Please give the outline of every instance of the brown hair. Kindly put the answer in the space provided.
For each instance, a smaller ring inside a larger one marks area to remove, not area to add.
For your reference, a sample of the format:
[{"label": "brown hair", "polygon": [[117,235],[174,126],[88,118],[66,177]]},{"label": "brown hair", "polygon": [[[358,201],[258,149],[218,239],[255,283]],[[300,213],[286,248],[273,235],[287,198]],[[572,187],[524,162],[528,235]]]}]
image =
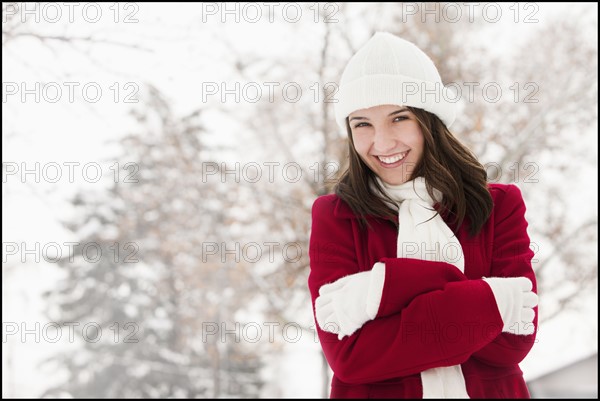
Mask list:
[{"label": "brown hair", "polygon": [[[424,137],[424,148],[422,158],[411,175],[411,179],[422,176],[425,180],[429,194],[433,196],[433,187],[444,195],[440,204],[449,216],[454,216],[451,222],[458,230],[467,216],[470,224],[469,233],[472,237],[477,235],[487,220],[493,208],[493,201],[488,189],[486,170],[468,148],[459,142],[436,115],[418,108],[408,107],[409,111],[415,116]],[[354,213],[360,216],[361,226],[369,225],[366,215],[392,220],[398,214],[385,203],[390,199],[372,191],[371,185],[381,190],[374,173],[362,160],[355,149],[348,119],[346,117],[346,127],[349,138],[349,164],[334,188],[335,193],[350,206]]]}]

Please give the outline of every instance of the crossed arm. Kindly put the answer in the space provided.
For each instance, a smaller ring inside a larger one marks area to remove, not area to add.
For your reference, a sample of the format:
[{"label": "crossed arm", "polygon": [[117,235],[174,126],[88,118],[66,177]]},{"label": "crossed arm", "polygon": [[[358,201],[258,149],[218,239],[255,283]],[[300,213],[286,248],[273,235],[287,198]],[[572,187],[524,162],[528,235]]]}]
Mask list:
[{"label": "crossed arm", "polygon": [[[326,358],[340,380],[350,383],[365,383],[414,374],[430,368],[460,364],[472,356],[492,365],[501,366],[517,364],[526,356],[533,343],[533,335],[521,336],[503,331],[504,322],[491,286],[483,280],[470,280],[455,267],[447,263],[404,258],[385,258],[379,261],[385,265],[385,278],[380,303],[375,316],[360,326],[356,333],[341,339],[330,331],[317,329]],[[360,274],[353,254],[355,247],[354,240],[341,232],[351,229],[349,221],[334,220],[328,203],[316,201],[313,210],[313,234],[311,238],[311,274],[308,280],[316,317],[318,315],[319,290],[330,283],[334,283],[341,278]],[[530,264],[531,256],[524,217],[524,204],[518,191],[504,195],[515,206],[506,210],[505,214],[496,216],[496,233],[492,272],[499,277],[527,277],[535,286],[535,278]],[[515,224],[521,225],[525,234],[515,237],[514,230],[502,230],[506,227],[514,228]],[[336,247],[323,246],[332,238],[336,239]],[[534,328],[537,324],[537,317],[533,319]]]}]

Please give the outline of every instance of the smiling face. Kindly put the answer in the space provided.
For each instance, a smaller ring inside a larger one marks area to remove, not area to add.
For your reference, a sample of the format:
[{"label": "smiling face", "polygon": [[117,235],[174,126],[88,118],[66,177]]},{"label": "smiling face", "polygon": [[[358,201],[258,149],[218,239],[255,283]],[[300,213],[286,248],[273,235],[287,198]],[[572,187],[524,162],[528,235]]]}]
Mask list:
[{"label": "smiling face", "polygon": [[363,161],[377,176],[385,182],[392,185],[399,185],[409,181],[423,155],[424,143],[424,138],[419,125],[414,115],[405,107],[393,105],[382,105],[366,109],[356,110],[349,115],[349,123],[355,150]]}]

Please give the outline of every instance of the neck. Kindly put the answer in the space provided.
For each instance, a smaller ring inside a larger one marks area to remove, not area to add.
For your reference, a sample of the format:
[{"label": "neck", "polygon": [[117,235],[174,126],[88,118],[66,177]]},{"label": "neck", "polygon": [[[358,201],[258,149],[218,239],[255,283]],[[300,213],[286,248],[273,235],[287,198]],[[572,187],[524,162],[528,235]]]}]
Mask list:
[{"label": "neck", "polygon": [[425,181],[424,177],[417,177],[413,179],[400,184],[391,184],[384,181],[380,178],[381,177],[376,176],[376,179],[383,188],[390,189],[396,189],[411,188],[415,186],[420,184],[425,185]]}]

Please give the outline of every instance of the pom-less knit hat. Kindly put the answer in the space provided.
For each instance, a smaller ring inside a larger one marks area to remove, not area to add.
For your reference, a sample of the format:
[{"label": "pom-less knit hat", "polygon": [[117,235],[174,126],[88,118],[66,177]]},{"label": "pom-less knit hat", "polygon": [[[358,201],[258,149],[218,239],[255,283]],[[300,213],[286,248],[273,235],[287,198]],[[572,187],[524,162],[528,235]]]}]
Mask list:
[{"label": "pom-less knit hat", "polygon": [[413,107],[423,109],[436,115],[449,127],[455,121],[455,97],[443,84],[440,76],[432,60],[413,43],[386,32],[377,32],[349,61],[341,77],[335,110],[336,121],[342,129],[346,129],[345,119],[351,113],[360,109],[387,104]]}]

